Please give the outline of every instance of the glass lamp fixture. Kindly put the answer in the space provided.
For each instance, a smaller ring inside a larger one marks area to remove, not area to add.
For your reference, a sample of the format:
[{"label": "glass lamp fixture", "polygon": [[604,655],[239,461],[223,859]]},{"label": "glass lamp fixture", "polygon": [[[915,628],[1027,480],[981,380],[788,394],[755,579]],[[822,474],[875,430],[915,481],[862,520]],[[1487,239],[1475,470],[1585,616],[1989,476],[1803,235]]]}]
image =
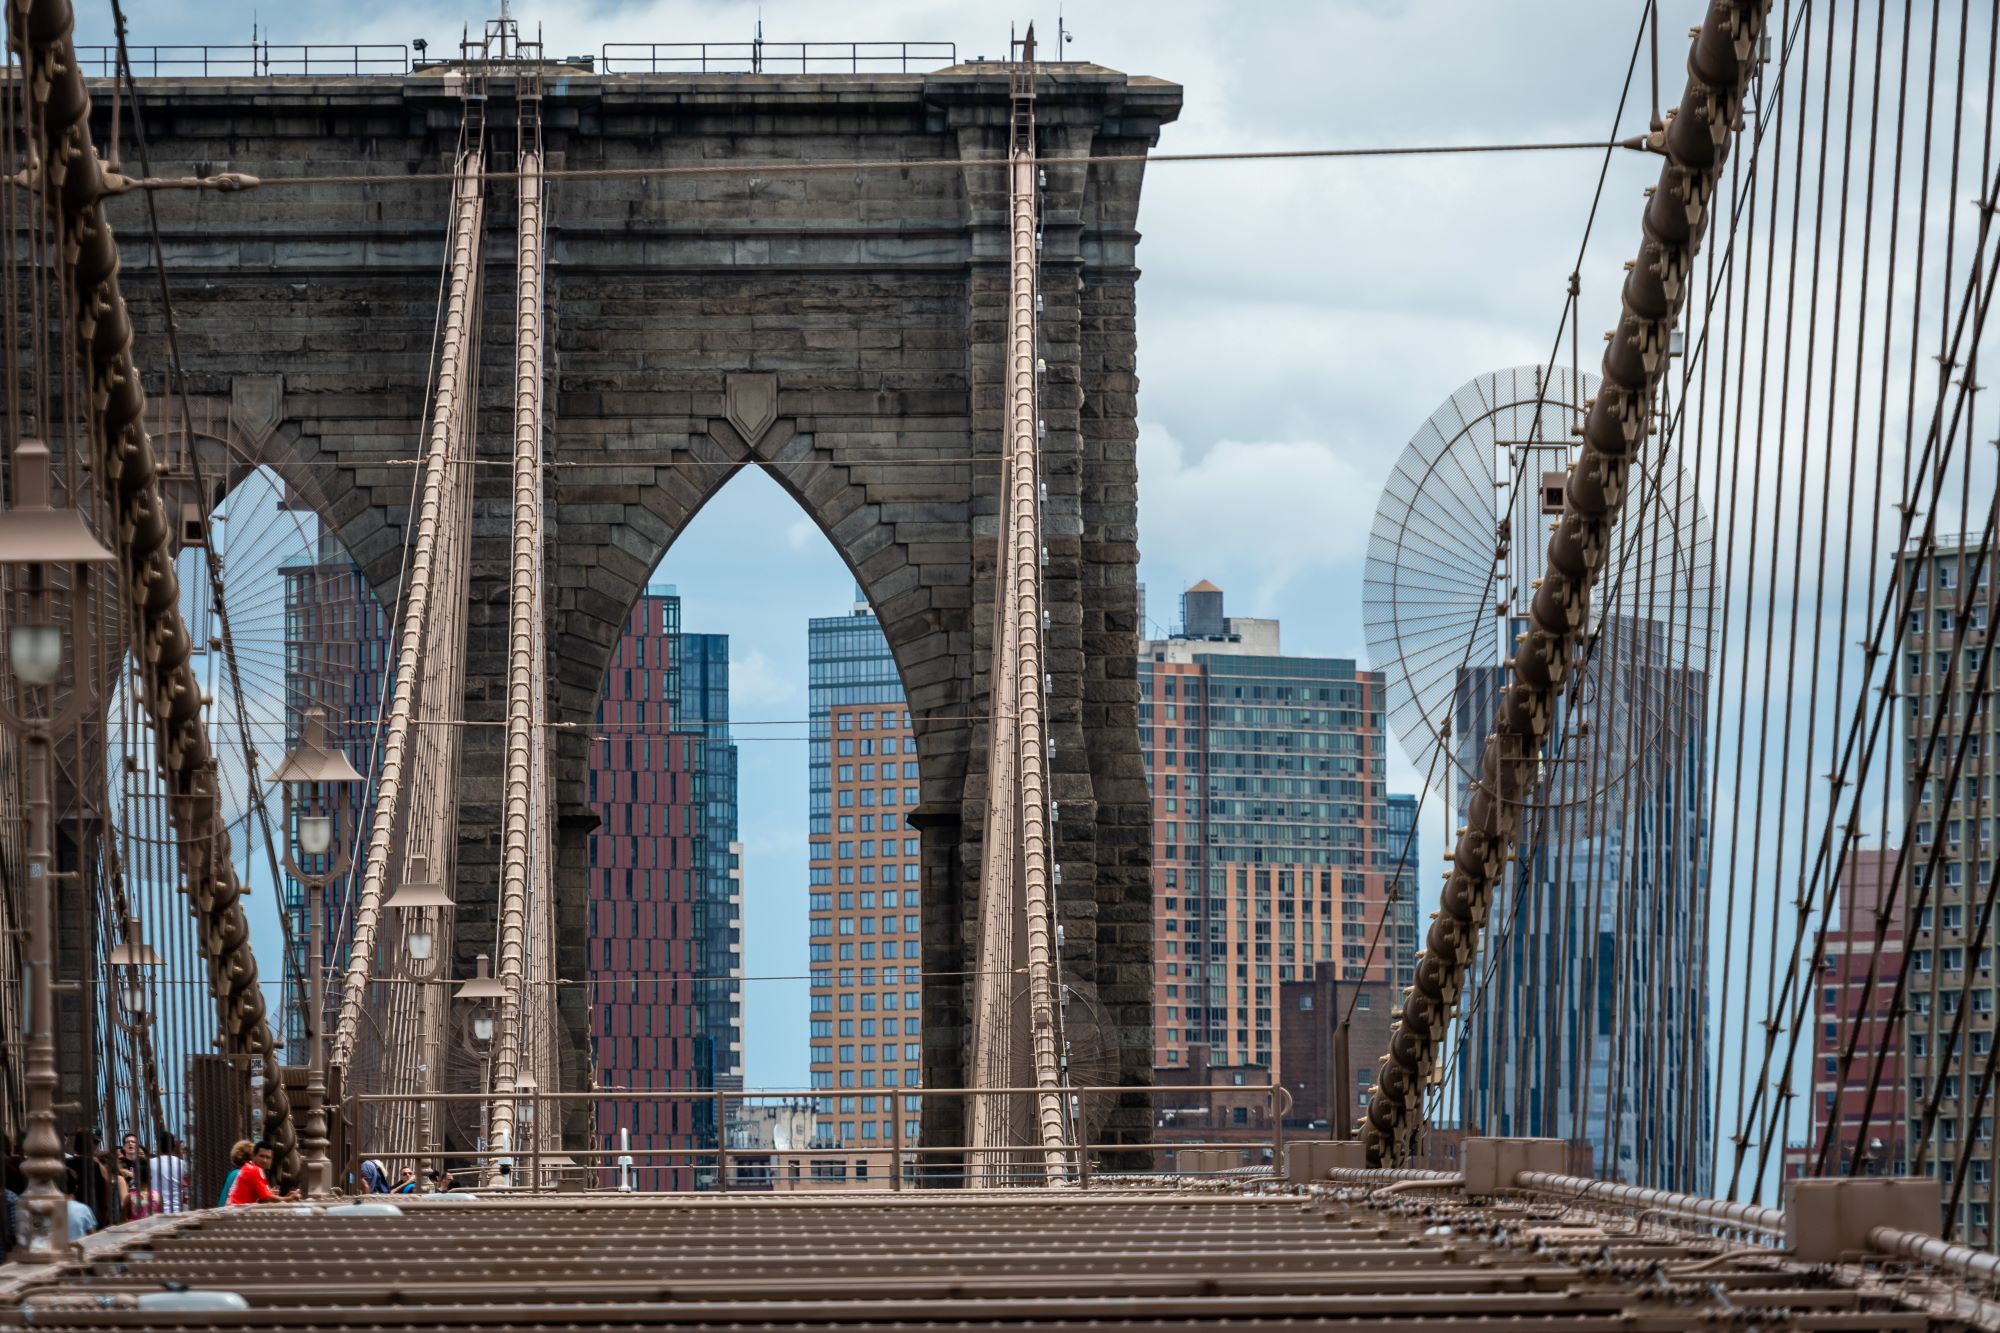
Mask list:
[{"label": "glass lamp fixture", "polygon": [[63,636],[60,627],[52,624],[11,625],[8,638],[8,657],[13,673],[22,683],[35,686],[45,686],[53,683],[61,671],[63,660]]},{"label": "glass lamp fixture", "polygon": [[333,822],[330,816],[324,815],[299,816],[297,823],[297,833],[300,850],[306,855],[315,857],[325,855],[332,845]]},{"label": "glass lamp fixture", "polygon": [[127,976],[124,982],[122,993],[125,1012],[134,1019],[144,1018],[147,1007],[147,990],[141,975],[134,969]]}]

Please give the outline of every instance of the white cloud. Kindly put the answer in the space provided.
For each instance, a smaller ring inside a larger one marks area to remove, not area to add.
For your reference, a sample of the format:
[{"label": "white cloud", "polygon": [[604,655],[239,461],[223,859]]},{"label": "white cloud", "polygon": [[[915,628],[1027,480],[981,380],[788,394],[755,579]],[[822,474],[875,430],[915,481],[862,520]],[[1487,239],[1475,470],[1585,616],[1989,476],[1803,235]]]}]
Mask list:
[{"label": "white cloud", "polygon": [[1233,573],[1252,575],[1256,603],[1274,603],[1296,577],[1357,561],[1363,554],[1379,483],[1351,458],[1321,439],[1268,442],[1221,440],[1196,456],[1163,424],[1142,424],[1139,450],[1142,496],[1142,544],[1177,567],[1213,564],[1218,583]]},{"label": "white cloud", "polygon": [[802,515],[787,526],[785,533],[786,545],[794,551],[808,549],[821,535],[817,526],[809,517]]},{"label": "white cloud", "polygon": [[752,648],[743,652],[740,648],[732,654],[730,664],[730,704],[733,717],[739,715],[747,719],[762,719],[788,704],[796,706],[800,694],[798,674],[795,670],[781,670],[761,648]]}]

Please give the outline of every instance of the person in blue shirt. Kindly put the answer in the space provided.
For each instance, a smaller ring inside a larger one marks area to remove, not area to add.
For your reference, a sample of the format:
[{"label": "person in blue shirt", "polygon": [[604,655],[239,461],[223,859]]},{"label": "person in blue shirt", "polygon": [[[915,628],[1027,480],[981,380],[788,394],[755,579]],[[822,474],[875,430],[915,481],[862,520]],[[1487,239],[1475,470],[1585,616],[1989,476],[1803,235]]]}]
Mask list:
[{"label": "person in blue shirt", "polygon": [[226,1207],[239,1173],[244,1164],[249,1161],[254,1152],[254,1144],[248,1140],[239,1140],[232,1147],[230,1155],[232,1163],[232,1169],[226,1177],[216,1207]]}]

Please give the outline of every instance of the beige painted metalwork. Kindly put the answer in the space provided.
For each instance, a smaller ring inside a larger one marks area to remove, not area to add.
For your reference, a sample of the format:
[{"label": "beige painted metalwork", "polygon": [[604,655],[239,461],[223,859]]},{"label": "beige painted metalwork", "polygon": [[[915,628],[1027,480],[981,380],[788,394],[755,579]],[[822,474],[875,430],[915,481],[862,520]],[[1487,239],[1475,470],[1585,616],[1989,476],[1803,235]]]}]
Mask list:
[{"label": "beige painted metalwork", "polygon": [[512,530],[506,765],[503,800],[503,851],[499,928],[499,978],[508,993],[501,1002],[494,1050],[490,1134],[495,1151],[506,1152],[515,1145],[514,1096],[522,1065],[524,1036],[535,1049],[543,1045],[543,1015],[526,1013],[529,938],[546,933],[531,930],[531,903],[548,901],[546,807],[537,797],[535,753],[546,721],[544,669],[542,424],[543,384],[543,190],[539,144],[529,142],[530,127],[524,115],[519,167]]},{"label": "beige painted metalwork", "polygon": [[[1290,1190],[1267,1183],[1196,1184],[1157,1180],[1089,1191],[938,1191],[556,1197],[490,1194],[475,1202],[403,1200],[398,1210],[236,1209],[154,1218],[89,1239],[89,1266],[0,1278],[0,1319],[54,1331],[129,1328],[338,1329],[753,1327],[775,1330],[898,1329],[1250,1329],[1620,1331],[1725,1327],[1889,1331],[1992,1327],[1974,1294],[1984,1283],[1954,1270],[1955,1255],[1916,1245],[1855,1255],[1851,1264],[1809,1264],[1716,1226],[1687,1225],[1634,1208],[1573,1208],[1562,1195],[1529,1191],[1473,1200],[1439,1189],[1398,1196],[1325,1184]],[[174,1291],[236,1294],[248,1308],[224,1313]]]},{"label": "beige painted metalwork", "polygon": [[[976,1090],[1005,1086],[1023,1072],[1032,1079],[1034,1135],[1047,1184],[1067,1184],[1069,1150],[1057,1052],[1052,872],[1042,617],[1042,532],[1040,511],[1038,361],[1038,169],[1035,156],[1033,36],[1015,73],[1012,133],[1007,166],[1010,201],[1006,451],[1001,502],[1001,547],[991,763],[981,900],[981,963],[975,983],[973,1073]],[[972,1140],[975,1174],[989,1178],[1007,1156],[1001,1145],[1019,1142],[1013,1097],[975,1096]],[[1013,1017],[1016,977],[1025,970],[1029,1011],[1025,1051]]]},{"label": "beige painted metalwork", "polygon": [[[383,731],[381,767],[333,1050],[336,1063],[353,1063],[377,955],[382,908],[393,878],[399,882],[412,857],[423,857],[447,885],[455,842],[457,726],[432,724],[454,721],[462,691],[464,648],[462,612],[469,562],[471,471],[460,462],[469,455],[476,380],[473,369],[479,255],[484,213],[484,144],[475,140],[460,152],[455,165],[448,293],[417,518],[406,580],[395,683]],[[393,1035],[431,1038],[442,1016],[427,987],[390,987],[390,1007],[416,1011],[393,1014],[386,1025]],[[403,1078],[413,1064],[407,1058],[389,1062],[388,1073]],[[421,1064],[436,1069],[434,1038]],[[419,994],[413,1002],[398,999],[412,990]]]}]

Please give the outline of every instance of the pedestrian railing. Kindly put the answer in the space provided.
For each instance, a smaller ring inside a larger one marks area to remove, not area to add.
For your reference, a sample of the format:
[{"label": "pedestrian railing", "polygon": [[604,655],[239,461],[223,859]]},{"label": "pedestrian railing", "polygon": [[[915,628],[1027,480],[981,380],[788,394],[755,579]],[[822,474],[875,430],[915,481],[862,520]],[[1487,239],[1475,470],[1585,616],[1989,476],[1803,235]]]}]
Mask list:
[{"label": "pedestrian railing", "polygon": [[[383,1162],[394,1181],[403,1165],[453,1172],[459,1185],[493,1184],[503,1165],[509,1187],[532,1189],[783,1192],[812,1189],[885,1188],[947,1183],[989,1186],[1048,1183],[1042,1145],[1025,1141],[977,1151],[965,1146],[924,1146],[910,1140],[902,1125],[923,1099],[1031,1095],[1036,1088],[971,1089],[869,1089],[891,1105],[870,1118],[891,1122],[887,1139],[777,1146],[732,1145],[729,1128],[747,1109],[806,1106],[860,1094],[860,1090],[702,1090],[604,1089],[570,1092],[530,1091],[517,1097],[516,1124],[544,1126],[540,1132],[523,1131],[521,1148],[510,1151],[482,1142],[381,1150],[360,1145],[355,1158]],[[1283,1085],[1064,1087],[1072,1125],[1088,1126],[1097,1107],[1135,1097],[1183,1103],[1170,1113],[1154,1112],[1155,1132],[1173,1135],[1159,1142],[1084,1141],[1069,1148],[1069,1180],[1086,1189],[1098,1175],[1125,1181],[1148,1177],[1283,1172],[1285,1115],[1293,1101]],[[604,1108],[654,1104],[665,1122],[671,1108],[686,1108],[714,1142],[691,1146],[688,1127],[654,1131],[606,1146],[599,1138],[615,1129],[602,1123]],[[485,1093],[362,1093],[351,1099],[358,1112],[370,1106],[424,1103],[434,1108],[430,1123],[443,1122],[436,1109],[448,1104],[483,1107],[492,1099]],[[600,1117],[586,1144],[561,1133],[564,1105],[591,1104]],[[1261,1114],[1238,1135],[1190,1123],[1229,1120],[1254,1103]],[[1231,1098],[1228,1106],[1187,1107],[1188,1099]],[[841,1115],[818,1112],[817,1123],[839,1122]]]},{"label": "pedestrian railing", "polygon": [[[289,44],[260,43],[237,45],[177,45],[127,46],[127,53],[133,77],[247,77],[321,75],[402,75],[410,72],[409,47],[397,44]],[[86,77],[109,78],[118,73],[119,55],[117,46],[77,46],[79,64]]]},{"label": "pedestrian railing", "polygon": [[957,64],[956,44],[952,42],[751,42],[611,43],[602,46],[600,68],[604,73],[919,73]]}]

